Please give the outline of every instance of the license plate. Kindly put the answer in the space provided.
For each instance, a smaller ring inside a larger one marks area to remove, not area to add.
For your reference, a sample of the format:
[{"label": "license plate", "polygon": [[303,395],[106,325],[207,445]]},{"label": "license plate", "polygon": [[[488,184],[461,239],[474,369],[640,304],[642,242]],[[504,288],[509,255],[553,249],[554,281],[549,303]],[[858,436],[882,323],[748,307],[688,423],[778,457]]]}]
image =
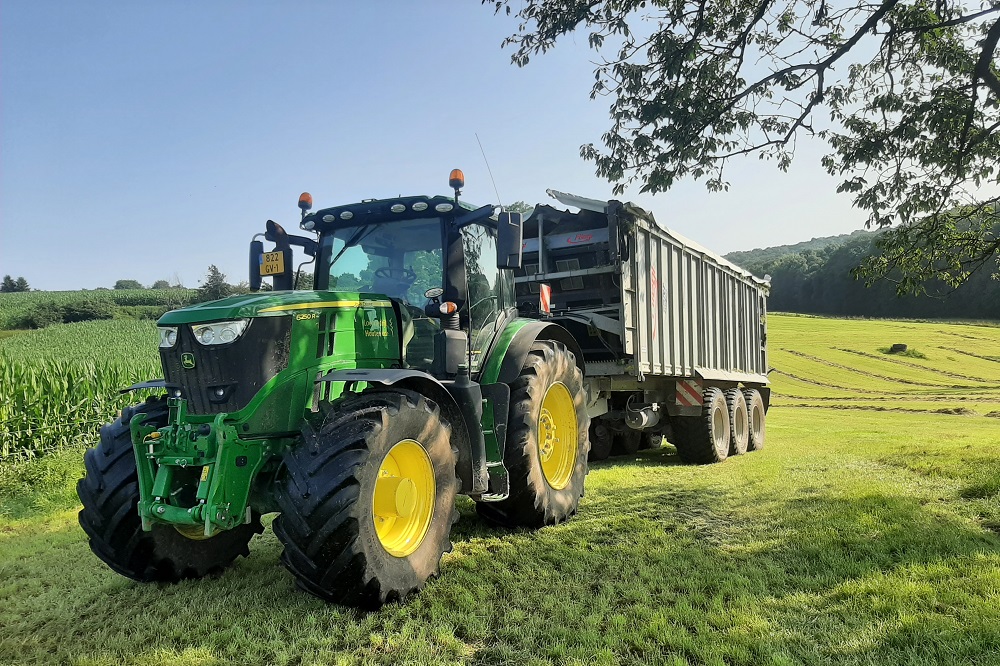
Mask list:
[{"label": "license plate", "polygon": [[285,273],[283,252],[277,252],[262,253],[260,261],[260,276],[270,276]]}]

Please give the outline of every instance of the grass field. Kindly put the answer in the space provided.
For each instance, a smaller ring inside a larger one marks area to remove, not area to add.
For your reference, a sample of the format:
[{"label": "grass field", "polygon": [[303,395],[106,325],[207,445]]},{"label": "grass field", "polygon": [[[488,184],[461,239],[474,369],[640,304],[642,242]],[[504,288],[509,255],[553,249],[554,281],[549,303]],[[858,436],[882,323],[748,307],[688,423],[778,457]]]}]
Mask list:
[{"label": "grass field", "polygon": [[[986,416],[1000,409],[1000,361],[1000,328],[771,316],[770,343],[775,394],[765,450],[706,467],[679,466],[672,446],[594,465],[577,518],[539,531],[496,531],[479,524],[470,501],[461,501],[461,518],[453,531],[455,550],[443,560],[442,575],[414,599],[369,614],[327,605],[298,591],[277,560],[281,547],[269,530],[251,543],[251,556],[217,579],[161,587],[135,584],[106,569],[90,553],[76,520],[75,479],[80,475],[80,451],[69,447],[33,461],[0,466],[0,664],[363,664],[367,663],[558,664],[1000,664],[1000,419]],[[877,349],[903,341],[927,358],[887,356]],[[0,352],[28,343],[20,335],[0,340]]]},{"label": "grass field", "polygon": [[[977,325],[922,322],[828,319],[806,316],[772,315],[769,321],[769,348],[775,404],[785,406],[833,406],[848,408],[1000,415],[1000,327]],[[907,344],[910,355],[883,353],[880,348],[889,348],[893,343]]]}]

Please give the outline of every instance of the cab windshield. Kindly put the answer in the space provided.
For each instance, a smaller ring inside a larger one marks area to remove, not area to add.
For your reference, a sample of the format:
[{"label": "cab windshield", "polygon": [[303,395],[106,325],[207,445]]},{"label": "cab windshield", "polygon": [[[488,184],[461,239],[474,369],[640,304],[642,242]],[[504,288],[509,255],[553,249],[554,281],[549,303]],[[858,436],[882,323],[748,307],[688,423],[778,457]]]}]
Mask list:
[{"label": "cab windshield", "polygon": [[410,220],[385,222],[340,229],[324,234],[321,243],[318,267],[318,286],[331,290],[381,293],[411,304],[423,304],[425,290],[443,285],[443,260],[441,218],[423,218]]}]

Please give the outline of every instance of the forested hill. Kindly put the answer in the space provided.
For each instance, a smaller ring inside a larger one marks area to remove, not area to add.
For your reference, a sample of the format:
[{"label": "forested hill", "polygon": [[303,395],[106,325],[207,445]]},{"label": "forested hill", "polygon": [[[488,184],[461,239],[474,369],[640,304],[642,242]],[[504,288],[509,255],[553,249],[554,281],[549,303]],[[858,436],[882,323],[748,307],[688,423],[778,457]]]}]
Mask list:
[{"label": "forested hill", "polygon": [[737,251],[724,255],[726,259],[738,265],[756,273],[751,267],[773,261],[785,255],[802,253],[808,251],[818,252],[828,247],[841,245],[850,239],[871,234],[872,233],[864,230],[858,230],[853,233],[827,237],[814,238],[810,240],[788,245],[782,245],[745,251]]},{"label": "forested hill", "polygon": [[931,285],[928,290],[931,295],[896,297],[894,282],[882,281],[869,288],[852,276],[850,271],[872,252],[877,233],[858,231],[848,235],[820,238],[802,243],[728,254],[725,258],[759,276],[770,275],[772,286],[768,307],[770,311],[857,316],[923,318],[1000,319],[1000,280],[992,279],[991,275],[1000,271],[996,263],[987,264],[976,273],[960,289],[952,290],[944,284]]}]

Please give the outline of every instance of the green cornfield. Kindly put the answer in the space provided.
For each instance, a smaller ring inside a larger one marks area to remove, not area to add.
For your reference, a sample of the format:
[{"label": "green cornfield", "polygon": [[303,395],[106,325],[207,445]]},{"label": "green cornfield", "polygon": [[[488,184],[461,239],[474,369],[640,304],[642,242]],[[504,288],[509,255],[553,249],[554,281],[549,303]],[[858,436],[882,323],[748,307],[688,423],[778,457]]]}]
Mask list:
[{"label": "green cornfield", "polygon": [[136,382],[160,376],[155,323],[147,321],[105,320],[53,326],[39,331],[26,331],[0,340],[0,460],[38,456],[61,448],[94,445],[101,424],[111,421],[122,407],[137,401],[144,396],[118,394],[119,390]]}]

